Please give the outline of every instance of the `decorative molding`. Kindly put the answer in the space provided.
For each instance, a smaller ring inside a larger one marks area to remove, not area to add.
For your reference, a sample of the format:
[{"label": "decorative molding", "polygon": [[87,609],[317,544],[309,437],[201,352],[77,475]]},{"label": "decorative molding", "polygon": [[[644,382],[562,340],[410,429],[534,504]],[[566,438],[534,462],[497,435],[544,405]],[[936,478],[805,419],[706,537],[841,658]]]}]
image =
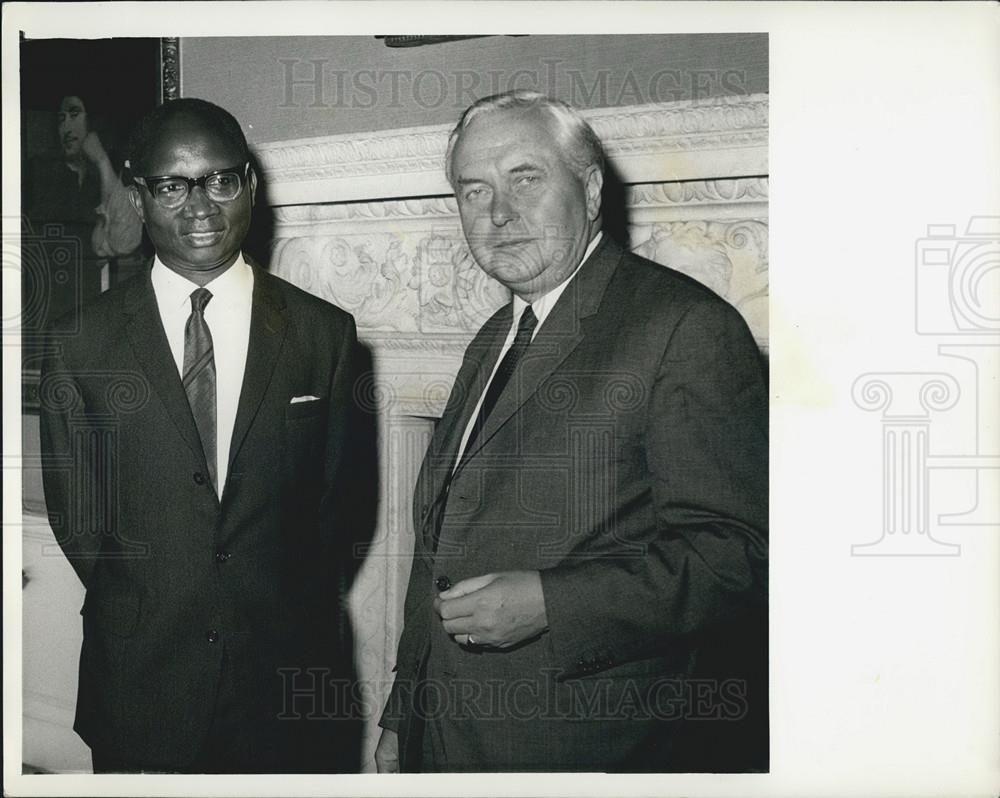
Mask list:
[{"label": "decorative molding", "polygon": [[312,225],[324,222],[376,222],[445,218],[457,222],[458,214],[456,202],[452,196],[444,197],[435,196],[400,200],[380,200],[331,204],[280,206],[273,209],[274,223],[283,234],[293,225]]},{"label": "decorative molding", "polygon": [[[278,237],[290,237],[325,223],[372,223],[446,220],[453,228],[458,226],[458,210],[454,197],[429,196],[395,200],[380,200],[326,204],[278,206],[272,209]],[[739,208],[744,215],[756,215],[746,207],[759,207],[761,213],[766,215],[769,188],[767,176],[636,185],[627,187],[625,193],[626,205],[633,214],[669,208],[688,210],[696,207],[698,213],[704,213],[703,206],[711,206],[713,217],[724,207]]]},{"label": "decorative molding", "polygon": [[750,177],[743,178],[720,179],[648,184],[627,187],[626,198],[629,208],[646,207],[663,207],[699,205],[725,205],[737,203],[767,203],[769,195],[768,177]]},{"label": "decorative molding", "polygon": [[[696,180],[725,175],[732,177],[758,176],[767,174],[768,94],[747,95],[582,111],[603,142],[608,155],[625,183]],[[451,193],[443,173],[443,160],[450,126],[443,125],[262,143],[255,150],[266,178],[269,204],[275,206],[407,197],[445,196]]]},{"label": "decorative molding", "polygon": [[161,102],[180,98],[180,39],[176,37],[165,37],[160,39],[161,79]]}]

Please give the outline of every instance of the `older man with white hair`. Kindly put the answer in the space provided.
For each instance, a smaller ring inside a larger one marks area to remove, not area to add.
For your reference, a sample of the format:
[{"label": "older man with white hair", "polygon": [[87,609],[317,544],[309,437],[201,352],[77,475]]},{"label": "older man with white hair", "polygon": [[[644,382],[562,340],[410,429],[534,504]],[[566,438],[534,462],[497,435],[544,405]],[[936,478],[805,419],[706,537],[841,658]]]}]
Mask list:
[{"label": "older man with white hair", "polygon": [[766,768],[766,734],[754,744],[734,745],[734,731],[766,711],[766,700],[742,665],[767,642],[761,623],[767,599],[767,396],[759,353],[743,320],[732,307],[691,278],[629,253],[601,232],[603,150],[592,128],[569,106],[534,93],[515,92],[481,100],[467,110],[448,141],[447,174],[456,196],[464,234],[479,266],[511,291],[514,299],[487,322],[470,344],[421,470],[414,499],[416,541],[393,691],[381,721],[384,730],[375,759],[381,771],[737,770]]}]

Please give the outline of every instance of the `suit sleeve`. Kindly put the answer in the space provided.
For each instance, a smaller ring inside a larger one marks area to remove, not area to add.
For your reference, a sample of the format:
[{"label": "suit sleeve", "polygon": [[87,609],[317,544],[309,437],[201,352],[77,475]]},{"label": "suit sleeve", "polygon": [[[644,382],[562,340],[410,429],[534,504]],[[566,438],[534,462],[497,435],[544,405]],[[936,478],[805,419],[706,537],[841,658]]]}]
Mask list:
[{"label": "suit sleeve", "polygon": [[334,620],[335,632],[341,651],[351,651],[353,645],[351,629],[345,609],[349,590],[365,555],[366,547],[373,534],[378,485],[374,412],[366,404],[364,385],[371,366],[358,339],[354,319],[348,316],[339,333],[339,347],[329,389],[329,414],[324,456],[324,481],[318,508],[318,523],[322,533],[323,561],[329,577],[334,606],[338,609]]},{"label": "suit sleeve", "polygon": [[393,683],[383,712],[378,723],[380,727],[398,732],[403,718],[407,714],[419,673],[420,658],[428,633],[426,626],[420,619],[430,619],[430,592],[427,588],[433,576],[429,558],[418,541],[409,577],[405,601],[404,616],[407,620],[398,647]]},{"label": "suit sleeve", "polygon": [[348,465],[350,454],[349,449],[356,436],[354,426],[358,421],[359,409],[354,400],[354,389],[361,370],[359,347],[354,320],[349,316],[339,335],[339,346],[335,355],[335,365],[331,372],[328,403],[329,410],[324,459],[324,489],[318,508],[325,528],[332,529],[335,525],[331,523],[343,509],[339,506],[345,497],[341,485],[349,470]]},{"label": "suit sleeve", "polygon": [[82,395],[76,378],[67,367],[61,353],[50,353],[43,362],[40,383],[40,429],[44,495],[49,523],[62,550],[82,583],[87,586],[100,551],[106,524],[104,504],[95,498],[105,494],[93,464],[101,460],[99,451],[86,451],[81,447],[98,447],[99,436],[74,433],[83,433]]},{"label": "suit sleeve", "polygon": [[644,446],[656,528],[617,533],[541,573],[553,652],[568,676],[595,662],[600,669],[662,651],[678,637],[697,633],[767,601],[767,394],[758,350],[740,315],[724,302],[700,300],[687,310],[672,330],[651,383]]},{"label": "suit sleeve", "polygon": [[142,223],[132,207],[129,199],[128,190],[114,174],[102,177],[102,202],[96,207],[97,220],[91,238],[91,244],[94,251],[99,257],[116,257],[129,254],[138,248],[142,239]]}]

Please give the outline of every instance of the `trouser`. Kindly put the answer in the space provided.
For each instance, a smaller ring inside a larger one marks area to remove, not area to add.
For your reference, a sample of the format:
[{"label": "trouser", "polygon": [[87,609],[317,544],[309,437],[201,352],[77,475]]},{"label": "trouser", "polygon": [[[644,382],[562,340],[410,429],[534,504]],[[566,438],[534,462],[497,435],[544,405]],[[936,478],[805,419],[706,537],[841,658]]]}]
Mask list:
[{"label": "trouser", "polygon": [[281,734],[280,721],[248,718],[245,706],[247,697],[241,689],[228,651],[224,649],[219,683],[209,729],[194,761],[167,766],[134,760],[118,751],[99,748],[91,749],[94,773],[176,772],[181,773],[267,773],[286,772],[295,753],[287,737]]}]

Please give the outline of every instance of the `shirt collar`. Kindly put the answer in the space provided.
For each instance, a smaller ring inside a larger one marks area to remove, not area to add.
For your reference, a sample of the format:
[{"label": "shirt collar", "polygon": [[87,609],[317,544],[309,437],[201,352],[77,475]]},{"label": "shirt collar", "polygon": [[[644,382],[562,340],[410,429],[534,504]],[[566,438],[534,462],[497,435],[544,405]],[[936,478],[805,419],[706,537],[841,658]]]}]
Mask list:
[{"label": "shirt collar", "polygon": [[[239,301],[241,297],[252,294],[253,273],[240,252],[235,261],[228,269],[205,286],[210,290],[217,304]],[[199,286],[166,266],[158,256],[154,256],[151,278],[156,296],[167,306],[189,306],[191,293]]]},{"label": "shirt collar", "polygon": [[[543,322],[565,289],[587,261],[597,247],[603,236],[603,231],[598,231],[597,235],[590,242],[579,265],[569,277],[545,294],[530,303],[537,321],[536,330]],[[529,303],[515,295],[513,299],[513,318],[517,321]]]}]

